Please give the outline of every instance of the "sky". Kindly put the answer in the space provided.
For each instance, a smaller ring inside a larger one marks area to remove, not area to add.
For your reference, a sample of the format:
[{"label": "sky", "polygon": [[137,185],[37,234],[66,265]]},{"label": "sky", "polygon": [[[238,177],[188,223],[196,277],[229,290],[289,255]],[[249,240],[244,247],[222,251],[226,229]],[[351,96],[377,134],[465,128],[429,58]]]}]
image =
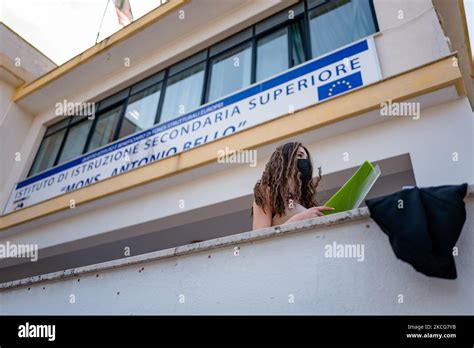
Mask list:
[{"label": "sky", "polygon": [[[118,21],[113,1],[107,5],[108,0],[0,0],[0,20],[48,57],[54,62],[59,65],[79,54],[95,44],[101,21],[105,10],[105,15],[99,36],[99,42],[122,28]],[[130,0],[133,15],[135,20],[160,5],[160,0]]]},{"label": "sky", "polygon": [[[27,41],[59,65],[79,54],[95,44],[100,25],[108,0],[0,0],[0,20],[4,22]],[[118,23],[113,1],[110,0],[99,35],[99,42],[122,28]],[[129,0],[135,20],[160,5],[160,0]],[[474,0],[464,0],[471,46],[474,50]]]}]

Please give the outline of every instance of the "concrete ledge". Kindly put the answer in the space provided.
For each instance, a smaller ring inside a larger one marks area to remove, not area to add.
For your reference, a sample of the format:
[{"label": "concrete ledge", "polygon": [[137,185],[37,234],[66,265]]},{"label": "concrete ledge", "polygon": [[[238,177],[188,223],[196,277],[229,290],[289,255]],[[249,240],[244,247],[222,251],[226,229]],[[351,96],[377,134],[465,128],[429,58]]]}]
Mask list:
[{"label": "concrete ledge", "polygon": [[268,228],[250,231],[197,243],[190,244],[135,256],[128,257],[111,261],[55,272],[3,283],[0,284],[0,290],[29,285],[47,281],[55,280],[77,276],[83,274],[109,270],[121,267],[184,255],[224,247],[231,245],[250,242],[257,240],[264,239],[286,234],[305,231],[310,229],[315,230],[321,230],[328,227],[342,224],[353,221],[364,219],[369,219],[369,210],[365,207],[322,217],[300,221],[285,225],[276,226]]},{"label": "concrete ledge", "polygon": [[[268,228],[245,232],[220,238],[205,241],[198,243],[189,244],[177,247],[111,261],[50,273],[3,283],[0,284],[0,291],[17,287],[21,287],[47,281],[57,280],[100,271],[104,271],[137,264],[160,260],[224,247],[288,234],[310,230],[320,231],[330,227],[360,220],[370,220],[370,215],[367,207],[361,208],[317,218],[300,221],[285,225],[281,225]],[[474,185],[469,185],[465,199],[470,199],[474,198]]]}]

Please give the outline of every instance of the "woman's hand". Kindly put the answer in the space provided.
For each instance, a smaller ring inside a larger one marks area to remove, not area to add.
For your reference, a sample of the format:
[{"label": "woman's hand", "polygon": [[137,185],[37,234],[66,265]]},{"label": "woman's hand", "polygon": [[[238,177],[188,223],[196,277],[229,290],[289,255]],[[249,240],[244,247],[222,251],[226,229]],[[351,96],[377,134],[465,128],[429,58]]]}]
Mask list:
[{"label": "woman's hand", "polygon": [[320,207],[313,207],[294,215],[294,216],[285,222],[285,224],[308,219],[321,216],[324,216],[323,211],[330,211],[335,209],[331,207],[322,206],[318,206]]},{"label": "woman's hand", "polygon": [[322,206],[318,206],[320,207],[312,207],[302,212],[297,214],[298,215],[300,215],[301,219],[302,220],[316,217],[320,216],[324,216],[323,210],[324,211],[330,211],[335,209],[331,207]]}]

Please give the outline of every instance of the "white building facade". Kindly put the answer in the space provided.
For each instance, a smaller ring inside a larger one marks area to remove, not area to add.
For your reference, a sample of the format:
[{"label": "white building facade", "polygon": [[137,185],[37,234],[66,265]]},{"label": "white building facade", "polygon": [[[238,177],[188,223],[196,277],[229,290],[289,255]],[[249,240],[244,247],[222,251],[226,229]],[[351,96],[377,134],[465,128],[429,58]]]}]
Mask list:
[{"label": "white building facade", "polygon": [[[2,27],[1,124],[0,245],[37,246],[38,259],[10,257],[0,260],[0,314],[474,314],[473,225],[474,146],[473,141],[474,70],[463,1],[451,0],[304,0],[225,0],[171,0],[58,68],[6,27]],[[364,208],[252,232],[250,211],[254,186],[275,147],[288,141],[301,141],[312,155],[315,166],[322,166],[323,178],[318,189],[318,199],[324,203],[365,160],[378,164],[383,172],[368,198],[400,191],[405,185],[422,187],[468,183],[467,218],[455,252],[457,280],[430,279],[396,258],[386,237]],[[325,247],[334,243],[364,247],[364,256],[338,259],[325,256]],[[223,153],[255,150],[256,158],[242,163],[221,163]],[[71,115],[66,115],[70,105],[77,106]]]}]

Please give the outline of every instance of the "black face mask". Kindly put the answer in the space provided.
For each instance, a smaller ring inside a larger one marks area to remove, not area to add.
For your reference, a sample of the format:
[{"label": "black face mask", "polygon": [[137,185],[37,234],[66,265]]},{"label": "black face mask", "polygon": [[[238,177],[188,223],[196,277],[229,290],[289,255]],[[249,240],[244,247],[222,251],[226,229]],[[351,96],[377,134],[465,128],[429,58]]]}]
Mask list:
[{"label": "black face mask", "polygon": [[297,167],[299,171],[301,174],[301,178],[303,186],[307,185],[307,184],[312,178],[312,170],[311,163],[309,159],[298,159],[297,162]]}]

